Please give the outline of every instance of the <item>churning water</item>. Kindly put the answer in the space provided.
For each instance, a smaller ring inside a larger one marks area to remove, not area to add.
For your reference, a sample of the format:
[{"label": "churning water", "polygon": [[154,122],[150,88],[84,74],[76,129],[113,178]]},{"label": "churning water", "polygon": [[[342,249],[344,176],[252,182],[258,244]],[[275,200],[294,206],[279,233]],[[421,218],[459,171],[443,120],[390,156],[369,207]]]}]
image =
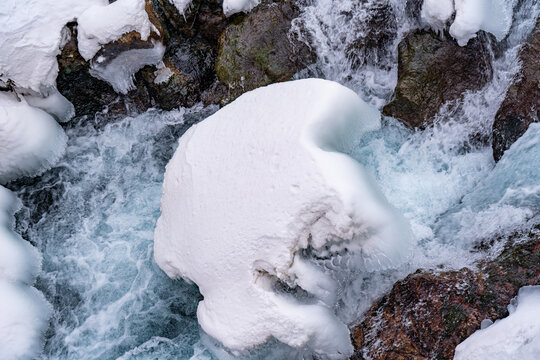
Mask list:
[{"label": "churning water", "polygon": [[[153,232],[158,215],[163,173],[180,136],[191,124],[208,116],[217,109],[197,107],[169,112],[151,111],[103,126],[81,125],[68,129],[69,145],[63,161],[35,182],[22,186],[19,195],[26,206],[18,215],[18,230],[43,253],[43,270],[36,286],[54,307],[54,315],[47,336],[43,359],[211,359],[210,351],[222,358],[236,358],[223,352],[199,331],[195,314],[200,295],[195,285],[169,279],[153,262]],[[417,241],[410,263],[398,270],[369,274],[358,274],[347,287],[337,310],[343,321],[354,322],[376,297],[387,291],[393,282],[419,267],[471,265],[478,257],[491,255],[469,252],[482,237],[501,235],[540,221],[540,125],[533,126],[495,167],[490,145],[471,140],[479,133],[489,136],[494,115],[517,68],[517,50],[533,26],[538,10],[533,1],[523,1],[516,13],[511,33],[503,45],[505,54],[493,60],[494,79],[480,91],[468,93],[461,102],[443,107],[434,126],[418,133],[407,129],[388,117],[382,129],[365,137],[351,154],[371,172],[390,202],[410,219]],[[353,89],[365,100],[379,107],[389,100],[397,79],[397,44],[408,30],[419,25],[414,12],[401,1],[315,0],[305,7],[303,14],[295,22],[295,29],[311,41],[317,50],[318,60],[309,73],[339,82]],[[370,37],[370,20],[381,6],[389,8],[391,25],[380,46],[366,51],[354,46]],[[276,344],[270,344],[249,357],[300,358],[302,353],[283,355],[290,350]]]}]

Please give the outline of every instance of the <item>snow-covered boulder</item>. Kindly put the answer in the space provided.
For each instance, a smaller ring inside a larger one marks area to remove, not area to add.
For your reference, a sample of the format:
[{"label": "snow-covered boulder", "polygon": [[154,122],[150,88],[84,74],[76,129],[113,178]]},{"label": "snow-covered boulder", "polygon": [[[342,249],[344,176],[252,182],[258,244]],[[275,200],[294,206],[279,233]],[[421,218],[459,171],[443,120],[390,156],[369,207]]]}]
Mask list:
[{"label": "snow-covered boulder", "polygon": [[460,46],[465,46],[470,39],[475,37],[477,32],[481,30],[491,33],[500,41],[507,35],[512,23],[513,9],[518,0],[424,0],[422,7],[421,14],[422,19],[430,25],[436,30],[443,30],[451,18],[455,10],[455,16],[449,30],[451,35],[455,38]]},{"label": "snow-covered boulder", "polygon": [[[51,312],[51,307],[40,292],[31,287],[41,267],[41,258],[37,250],[19,236],[13,229],[15,220],[14,215],[20,204],[15,195],[0,185],[0,352],[2,360],[17,360],[34,359],[42,351],[42,335],[48,326],[48,322]],[[0,158],[4,155],[0,151]]]},{"label": "snow-covered boulder", "polygon": [[[308,247],[319,256],[330,257],[345,252],[357,254],[358,265],[366,271],[395,266],[406,258],[411,237],[408,225],[387,202],[361,165],[347,154],[365,133],[380,128],[380,112],[366,104],[352,91],[334,82],[316,79],[308,79],[271,85],[247,93],[205,120],[189,129],[179,141],[179,146],[166,171],[160,217],[155,234],[155,258],[158,265],[172,278],[183,278],[196,283],[204,297],[197,311],[200,324],[207,333],[233,350],[244,350],[261,344],[272,337],[293,347],[305,347],[325,358],[334,359],[347,358],[352,352],[347,326],[337,319],[332,309],[338,297],[336,282],[301,254]],[[303,300],[277,292],[275,288],[283,286],[309,293]]]},{"label": "snow-covered boulder", "polygon": [[509,359],[532,360],[538,359],[540,354],[540,286],[528,286],[520,289],[517,297],[508,307],[510,315],[504,319],[498,320],[491,326],[477,331],[463,342],[456,347],[454,360],[505,360]]},{"label": "snow-covered boulder", "polygon": [[0,93],[0,185],[22,176],[35,175],[47,169],[63,155],[66,145],[67,138],[62,129],[54,119],[44,111],[29,105],[24,99],[17,99],[13,93]]}]

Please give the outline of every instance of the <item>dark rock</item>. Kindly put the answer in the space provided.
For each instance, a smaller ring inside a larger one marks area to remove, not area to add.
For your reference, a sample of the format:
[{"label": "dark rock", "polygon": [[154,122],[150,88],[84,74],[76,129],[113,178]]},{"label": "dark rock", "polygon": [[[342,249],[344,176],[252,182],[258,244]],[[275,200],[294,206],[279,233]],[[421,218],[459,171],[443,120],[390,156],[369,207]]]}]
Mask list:
[{"label": "dark rock", "polygon": [[75,107],[76,115],[89,115],[101,111],[105,105],[115,100],[118,96],[110,85],[103,81],[89,75],[89,63],[84,60],[78,51],[77,42],[77,28],[75,23],[71,23],[67,25],[71,33],[71,37],[69,41],[62,50],[61,54],[57,57],[59,66],[59,73],[57,79],[57,87],[61,94],[65,96]]},{"label": "dark rock", "polygon": [[516,79],[507,91],[506,96],[501,105],[495,117],[493,127],[492,144],[494,160],[498,161],[506,150],[520,137],[525,133],[531,123],[539,121],[540,113],[540,18],[537,18],[536,25],[522,49],[519,55],[522,65]]},{"label": "dark rock", "polygon": [[444,40],[431,31],[418,30],[411,33],[399,43],[398,76],[398,82],[391,102],[382,109],[384,115],[395,117],[409,127],[414,128],[424,128],[431,124],[440,107],[447,102],[459,99],[466,90],[480,90],[492,77],[490,41],[485,33],[481,33],[462,48],[452,39],[448,35]]},{"label": "dark rock", "polygon": [[438,273],[419,270],[396,283],[390,292],[368,310],[362,322],[352,330],[352,336],[356,351],[352,359],[363,359],[369,354],[369,359],[453,359],[455,347],[479,328],[482,320],[489,319],[493,321],[508,315],[507,306],[522,286],[540,285],[540,227],[529,234],[527,240],[514,243],[511,239],[501,254],[495,260],[481,263],[478,270],[463,269]]},{"label": "dark rock", "polygon": [[357,68],[369,62],[373,64],[379,63],[380,59],[384,59],[389,57],[392,50],[388,44],[394,41],[397,35],[397,21],[391,4],[387,1],[381,2],[371,2],[361,5],[363,15],[358,17],[354,16],[355,8],[349,13],[343,15],[347,17],[347,22],[354,28],[357,36],[347,50],[347,56],[350,61],[353,68]]},{"label": "dark rock", "polygon": [[227,86],[229,90],[229,94],[225,102],[231,101],[243,93],[256,88],[276,82],[290,80],[295,73],[314,61],[314,55],[306,45],[288,36],[292,20],[299,15],[299,8],[289,0],[279,2],[266,2],[261,4],[249,13],[227,26],[219,40],[219,50],[216,65],[216,71],[219,81]]}]

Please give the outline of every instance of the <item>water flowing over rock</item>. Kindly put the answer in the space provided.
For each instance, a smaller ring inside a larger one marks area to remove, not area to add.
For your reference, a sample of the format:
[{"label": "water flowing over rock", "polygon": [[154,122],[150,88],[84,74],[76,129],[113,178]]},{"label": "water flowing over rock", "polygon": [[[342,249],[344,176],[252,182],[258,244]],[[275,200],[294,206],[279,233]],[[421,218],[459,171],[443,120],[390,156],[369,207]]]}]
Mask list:
[{"label": "water flowing over rock", "polygon": [[515,81],[510,87],[507,92],[504,100],[496,115],[493,127],[493,136],[492,143],[494,160],[498,161],[506,150],[521,136],[525,133],[531,123],[540,121],[540,60],[539,56],[540,52],[540,18],[537,19],[535,28],[520,52],[521,69],[517,76]]},{"label": "water flowing over rock", "polygon": [[216,66],[216,72],[219,80],[228,87],[228,97],[225,102],[232,101],[241,94],[250,90],[276,82],[290,80],[295,73],[314,61],[314,55],[306,45],[296,40],[290,36],[291,21],[299,15],[299,9],[293,1],[275,2],[271,1],[260,5],[238,22],[234,22],[226,28],[219,41],[219,51]]},{"label": "water flowing over rock", "polygon": [[399,44],[398,73],[398,82],[391,102],[383,108],[383,114],[395,117],[409,127],[414,128],[424,128],[431,124],[440,107],[447,102],[460,99],[466,90],[480,90],[492,77],[492,72],[488,37],[484,34],[473,39],[465,46],[461,47],[449,37],[442,38],[430,31],[418,30],[411,33]]},{"label": "water flowing over rock", "polygon": [[513,241],[509,240],[504,250],[496,259],[482,263],[477,271],[466,268],[456,271],[437,272],[420,270],[395,284],[391,292],[375,303],[365,315],[361,323],[351,331],[356,349],[353,359],[380,359],[384,358],[399,359],[452,359],[455,347],[478,329],[484,319],[496,320],[508,315],[507,306],[522,286],[540,285],[540,227],[536,227],[524,240]]}]

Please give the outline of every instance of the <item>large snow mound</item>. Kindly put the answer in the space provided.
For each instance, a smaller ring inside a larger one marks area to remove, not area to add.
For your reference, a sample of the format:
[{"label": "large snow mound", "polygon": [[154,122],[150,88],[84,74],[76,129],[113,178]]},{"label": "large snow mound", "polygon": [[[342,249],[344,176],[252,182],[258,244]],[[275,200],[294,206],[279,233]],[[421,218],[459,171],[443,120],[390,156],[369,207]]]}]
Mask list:
[{"label": "large snow mound", "polygon": [[421,17],[436,30],[444,29],[445,25],[451,18],[455,11],[455,17],[450,27],[450,33],[457,41],[460,46],[464,46],[471,38],[475,37],[477,32],[481,30],[492,33],[498,41],[502,40],[508,33],[512,23],[513,9],[518,0],[424,0],[421,12]]},{"label": "large snow mound", "polygon": [[505,360],[509,359],[532,360],[538,360],[540,352],[540,286],[528,286],[520,289],[517,298],[508,306],[509,316],[496,322],[487,328],[477,331],[456,347],[454,360]]},{"label": "large snow mound", "polygon": [[49,168],[63,155],[66,146],[67,138],[61,127],[50,115],[43,111],[27,104],[24,99],[20,101],[14,97],[14,94],[0,93],[0,184],[7,182],[22,176],[36,175]]},{"label": "large snow mound", "polygon": [[[302,249],[309,248],[321,257],[345,252],[357,253],[367,271],[385,268],[401,263],[407,255],[411,238],[408,224],[388,203],[364,170],[348,153],[365,133],[380,128],[380,112],[366,104],[352,91],[334,82],[315,78],[271,85],[247,93],[205,120],[189,129],[180,140],[178,149],[167,167],[163,189],[162,212],[155,233],[155,260],[170,277],[187,279],[196,283],[204,297],[198,308],[198,320],[205,331],[231,349],[244,350],[260,344],[272,337],[293,347],[307,347],[325,358],[347,358],[352,352],[347,326],[335,317],[332,308],[337,298],[335,283],[311,262],[302,256]],[[275,289],[284,286],[309,292],[308,301],[278,293]]]}]

